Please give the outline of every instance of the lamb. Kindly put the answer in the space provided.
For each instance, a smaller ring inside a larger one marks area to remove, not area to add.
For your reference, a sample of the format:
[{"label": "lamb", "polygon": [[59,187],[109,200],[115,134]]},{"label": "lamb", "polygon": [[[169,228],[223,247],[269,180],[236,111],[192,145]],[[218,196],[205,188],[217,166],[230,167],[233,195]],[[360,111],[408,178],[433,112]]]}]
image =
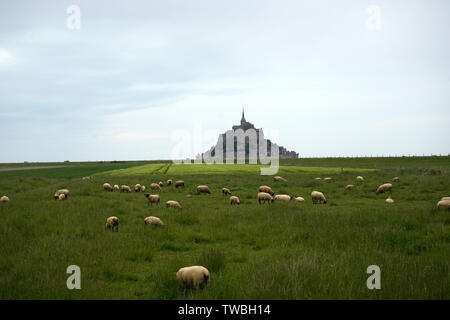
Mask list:
[{"label": "lamb", "polygon": [[186,186],[185,185],[185,184],[183,180],[179,180],[175,182],[175,188],[182,187]]},{"label": "lamb", "polygon": [[187,289],[203,289],[208,283],[210,279],[210,275],[209,270],[202,266],[191,266],[189,267],[180,268],[176,274],[176,278],[181,286]]},{"label": "lamb", "polygon": [[230,190],[227,188],[222,188],[222,194],[225,195],[230,195],[231,196],[232,195]]},{"label": "lamb", "polygon": [[321,180],[321,178],[320,177],[316,177],[315,180]]},{"label": "lamb", "polygon": [[392,189],[392,184],[388,183],[386,183],[381,185],[377,188],[376,193],[377,195],[381,193],[385,193],[387,191],[391,191]]},{"label": "lamb", "polygon": [[170,179],[168,179],[167,182],[167,186],[173,185],[172,184],[173,181]]},{"label": "lamb", "polygon": [[285,201],[289,201],[293,198],[292,197],[288,195],[284,195],[285,194],[281,195],[275,195],[274,200],[273,198],[274,202],[276,200]]},{"label": "lamb", "polygon": [[272,189],[268,186],[262,185],[264,186],[260,186],[258,190],[260,192],[262,192],[270,194],[272,197],[274,194],[274,193]]},{"label": "lamb", "polygon": [[144,219],[144,223],[147,225],[150,225],[156,227],[160,227],[164,226],[164,224],[161,220],[160,218],[153,216],[149,216]]},{"label": "lamb", "polygon": [[3,196],[0,198],[0,202],[5,203],[9,202],[10,200],[7,196]]},{"label": "lamb", "polygon": [[230,199],[230,203],[231,205],[235,204],[240,205],[240,199],[236,196],[231,196]]},{"label": "lamb", "polygon": [[169,208],[169,207],[171,208],[175,208],[182,209],[182,208],[179,202],[178,201],[170,200],[166,202],[166,207]]},{"label": "lamb", "polygon": [[313,204],[316,204],[317,202],[325,204],[327,203],[327,201],[323,193],[318,191],[312,191],[311,196]]},{"label": "lamb", "polygon": [[57,191],[56,191],[54,195],[54,199],[57,200],[59,199],[59,195],[62,194],[64,194],[66,198],[67,198],[69,194],[69,190],[67,189],[61,189]]},{"label": "lamb", "polygon": [[120,190],[120,192],[126,192],[130,193],[131,192],[131,188],[129,186],[125,185],[121,185]]},{"label": "lamb", "polygon": [[141,186],[142,188],[141,184],[136,184],[134,187],[134,191],[136,192],[140,192],[141,190]]},{"label": "lamb", "polygon": [[450,200],[442,200],[437,203],[437,209],[440,210],[450,210]]},{"label": "lamb", "polygon": [[391,204],[394,203],[394,200],[389,196],[385,201],[387,201],[385,202]]},{"label": "lamb", "polygon": [[328,182],[332,180],[332,178],[331,177],[327,177],[323,179],[323,181]]},{"label": "lamb", "polygon": [[204,185],[200,185],[198,186],[197,187],[197,194],[205,193],[210,194],[211,194],[211,192],[208,186]]},{"label": "lamb", "polygon": [[108,183],[104,183],[103,185],[103,189],[109,191],[113,192],[112,191],[114,190],[110,184]]},{"label": "lamb", "polygon": [[119,220],[116,216],[112,216],[108,218],[107,219],[107,223],[106,221],[105,229],[111,229],[109,230],[114,231],[118,232],[119,224]]},{"label": "lamb", "polygon": [[151,183],[150,188],[150,189],[155,190],[161,191],[161,186],[159,184],[155,183]]},{"label": "lamb", "polygon": [[141,192],[145,192],[146,188],[144,185],[142,186],[141,187]]},{"label": "lamb", "polygon": [[298,202],[304,202],[304,198],[302,197],[297,197],[293,199],[295,200],[293,201]]},{"label": "lamb", "polygon": [[158,183],[160,187],[164,187],[162,186],[164,185],[162,181],[161,181]]},{"label": "lamb", "polygon": [[153,205],[153,203],[158,204],[160,203],[160,196],[158,194],[154,194],[154,195],[146,193],[147,194],[144,194],[145,196],[148,200],[148,205]]},{"label": "lamb", "polygon": [[115,190],[120,190],[119,186],[116,184],[115,184],[113,188]]},{"label": "lamb", "polygon": [[400,181],[399,177],[394,177],[393,180],[393,182],[400,182]]},{"label": "lamb", "polygon": [[354,187],[354,185],[348,185],[344,188],[347,190],[352,190]]},{"label": "lamb", "polygon": [[258,195],[258,202],[260,205],[262,200],[264,204],[267,200],[270,204],[270,202],[274,202],[274,200],[270,194],[265,192],[259,192]]},{"label": "lamb", "polygon": [[278,181],[285,181],[286,183],[287,180],[280,176],[274,176],[273,179],[275,182]]},{"label": "lamb", "polygon": [[364,181],[364,178],[362,176],[358,176],[355,178],[359,181]]}]

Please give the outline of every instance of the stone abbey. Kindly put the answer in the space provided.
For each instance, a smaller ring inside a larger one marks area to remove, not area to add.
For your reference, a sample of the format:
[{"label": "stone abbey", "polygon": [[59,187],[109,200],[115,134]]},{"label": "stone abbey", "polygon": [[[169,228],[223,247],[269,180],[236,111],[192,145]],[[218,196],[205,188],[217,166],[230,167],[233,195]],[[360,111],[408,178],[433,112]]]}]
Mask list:
[{"label": "stone abbey", "polygon": [[[233,129],[219,135],[217,143],[204,153],[201,155],[202,159],[214,157],[216,156],[216,150],[221,150],[217,148],[222,148],[222,154],[225,155],[227,143],[226,136],[233,136],[234,140],[232,153],[235,161],[239,153],[245,154],[245,159],[248,160],[254,156],[259,157],[260,153],[260,147],[267,149],[262,152],[265,156],[271,156],[272,143],[274,147],[278,147],[280,159],[294,158],[298,158],[299,154],[294,151],[290,151],[283,147],[277,145],[269,140],[264,138],[263,128],[255,128],[254,124],[245,120],[244,110],[242,110],[242,116],[240,124],[232,126]],[[245,145],[243,142],[241,146],[238,142],[238,138],[239,134],[243,134],[245,137]],[[250,143],[253,134],[256,143]],[[223,159],[225,163],[225,158],[223,158]]]}]

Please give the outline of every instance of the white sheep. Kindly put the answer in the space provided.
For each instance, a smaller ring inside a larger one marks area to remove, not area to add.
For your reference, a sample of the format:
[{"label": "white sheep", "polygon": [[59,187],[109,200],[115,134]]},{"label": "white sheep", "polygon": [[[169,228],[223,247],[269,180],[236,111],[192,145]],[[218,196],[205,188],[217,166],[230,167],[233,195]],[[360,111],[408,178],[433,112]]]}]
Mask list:
[{"label": "white sheep", "polygon": [[332,180],[332,178],[331,177],[327,177],[323,179],[323,181],[328,182]]},{"label": "white sheep", "polygon": [[150,188],[150,189],[155,190],[161,191],[161,186],[159,184],[155,183],[151,183]]},{"label": "white sheep", "polygon": [[169,208],[169,207],[171,208],[175,208],[182,209],[182,208],[179,202],[178,201],[170,200],[166,202],[166,207]]},{"label": "white sheep", "polygon": [[160,203],[160,196],[157,194],[147,194],[149,193],[145,194],[145,196],[148,200],[148,205],[153,205],[153,203],[158,204]]},{"label": "white sheep", "polygon": [[450,200],[450,197],[443,197],[442,196],[441,201],[446,200]]},{"label": "white sheep", "polygon": [[240,205],[240,201],[239,197],[235,196],[231,196],[230,199],[230,203],[231,205],[235,204]]},{"label": "white sheep", "polygon": [[160,218],[153,216],[149,216],[144,219],[144,223],[147,225],[150,225],[156,227],[160,227],[164,226],[164,224],[161,220]]},{"label": "white sheep", "polygon": [[391,204],[394,203],[394,200],[389,196],[385,201],[387,201],[385,202]]},{"label": "white sheep", "polygon": [[274,200],[270,194],[265,192],[259,192],[258,195],[258,202],[260,205],[262,200],[264,204],[267,200],[270,204],[270,202],[274,202]]},{"label": "white sheep", "polygon": [[384,192],[391,191],[392,189],[392,184],[388,183],[386,183],[381,185],[377,188],[376,193],[377,195],[381,193],[386,193]]},{"label": "white sheep", "polygon": [[142,188],[141,184],[136,184],[134,187],[134,191],[136,192],[140,192],[141,190],[141,186]]},{"label": "white sheep", "polygon": [[313,204],[316,204],[317,202],[325,204],[327,203],[327,201],[323,193],[318,191],[312,191],[311,196]]},{"label": "white sheep", "polygon": [[10,200],[7,196],[3,196],[0,198],[0,202],[5,203],[9,202]]},{"label": "white sheep", "polygon": [[164,187],[162,186],[164,185],[162,181],[161,181],[158,183],[160,187]]},{"label": "white sheep", "polygon": [[211,194],[211,192],[208,186],[206,185],[200,185],[198,186],[197,187],[197,194],[205,193],[210,194]]},{"label": "white sheep", "polygon": [[126,192],[130,193],[131,192],[131,188],[129,186],[125,185],[121,185],[120,190],[120,192]]},{"label": "white sheep", "polygon": [[108,191],[112,191],[114,190],[112,186],[108,183],[104,183],[103,185],[103,189]]},{"label": "white sheep", "polygon": [[112,231],[116,231],[117,233],[119,226],[119,220],[116,216],[112,216],[108,218],[107,219],[107,223],[106,221],[105,229],[110,229]]},{"label": "white sheep", "polygon": [[167,186],[170,186],[172,183],[173,182],[172,179],[168,179],[167,182]]},{"label": "white sheep", "polygon": [[69,194],[69,190],[67,189],[59,189],[61,190],[57,190],[54,195],[54,199],[57,200],[59,199],[59,195],[62,194],[64,194],[66,198],[67,198]]},{"label": "white sheep", "polygon": [[182,180],[177,180],[175,183],[175,188],[182,187],[186,186],[185,185],[185,182]]},{"label": "white sheep", "polygon": [[146,188],[145,185],[142,185],[141,188],[141,192],[145,192]]},{"label": "white sheep", "polygon": [[321,177],[316,177],[315,180],[321,180]]},{"label": "white sheep", "polygon": [[207,285],[210,280],[210,275],[209,270],[202,266],[191,266],[189,267],[180,268],[176,274],[176,278],[181,286],[187,289],[202,289]]},{"label": "white sheep", "polygon": [[283,194],[281,195],[275,195],[273,200],[276,201],[276,200],[283,201],[291,201],[292,197],[288,195]]},{"label": "white sheep", "polygon": [[400,182],[400,181],[399,177],[394,177],[393,180],[393,182]]},{"label": "white sheep", "polygon": [[450,200],[442,200],[437,203],[437,209],[440,210],[450,210]]},{"label": "white sheep", "polygon": [[64,193],[63,193],[58,196],[58,200],[60,200],[61,201],[66,199],[66,197]]},{"label": "white sheep", "polygon": [[352,190],[354,187],[354,185],[348,185],[344,188],[347,190]]},{"label": "white sheep", "polygon": [[278,181],[285,181],[286,183],[287,180],[280,176],[274,176],[273,179],[275,182]]},{"label": "white sheep", "polygon": [[231,196],[232,195],[230,190],[227,188],[222,188],[222,194],[225,195],[230,195]]},{"label": "white sheep", "polygon": [[304,202],[305,201],[303,197],[297,197],[293,199],[295,200],[293,201],[298,202]]},{"label": "white sheep", "polygon": [[115,190],[120,190],[119,186],[116,184],[115,184],[113,188]]},{"label": "white sheep", "polygon": [[258,192],[262,192],[270,194],[272,197],[274,194],[273,190],[268,186],[264,185],[259,187]]},{"label": "white sheep", "polygon": [[355,178],[359,181],[364,181],[364,178],[362,176],[358,176]]}]

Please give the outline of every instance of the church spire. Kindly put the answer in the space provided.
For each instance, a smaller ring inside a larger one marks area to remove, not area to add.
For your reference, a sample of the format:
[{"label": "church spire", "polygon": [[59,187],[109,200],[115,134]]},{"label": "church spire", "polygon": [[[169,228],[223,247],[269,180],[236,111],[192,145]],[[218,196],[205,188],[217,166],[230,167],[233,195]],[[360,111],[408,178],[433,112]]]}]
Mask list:
[{"label": "church spire", "polygon": [[244,115],[244,106],[242,109],[242,114],[241,123],[247,122],[246,121]]}]

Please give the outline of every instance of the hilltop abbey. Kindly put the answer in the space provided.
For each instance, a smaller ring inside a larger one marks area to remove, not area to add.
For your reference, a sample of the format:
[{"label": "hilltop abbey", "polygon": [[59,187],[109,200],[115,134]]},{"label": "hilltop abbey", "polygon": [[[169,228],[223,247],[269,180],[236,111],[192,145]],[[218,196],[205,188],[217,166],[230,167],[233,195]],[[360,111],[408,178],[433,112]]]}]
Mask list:
[{"label": "hilltop abbey", "polygon": [[[244,152],[244,150],[240,150],[237,142],[236,131],[246,134],[248,129],[249,130],[256,133],[256,146],[253,154],[259,155],[259,150],[260,146],[267,147],[265,155],[270,157],[271,153],[272,142],[268,139],[264,139],[264,134],[262,128],[255,128],[254,124],[245,120],[244,110],[242,110],[242,117],[239,125],[232,126],[232,130],[228,131],[224,133],[220,134],[217,142],[215,146],[213,146],[207,151],[201,155],[202,159],[214,157],[216,154],[216,149],[221,147],[224,154],[226,149],[226,137],[228,133],[234,135],[234,159],[238,158],[237,157],[238,151]],[[278,147],[280,159],[294,158],[298,158],[299,154],[294,151],[289,151],[285,148],[281,146],[277,146],[274,142],[274,147]],[[249,136],[245,136],[245,159],[248,160],[252,153],[251,152],[253,146],[250,146],[249,140]],[[263,139],[263,141],[259,140]]]}]

